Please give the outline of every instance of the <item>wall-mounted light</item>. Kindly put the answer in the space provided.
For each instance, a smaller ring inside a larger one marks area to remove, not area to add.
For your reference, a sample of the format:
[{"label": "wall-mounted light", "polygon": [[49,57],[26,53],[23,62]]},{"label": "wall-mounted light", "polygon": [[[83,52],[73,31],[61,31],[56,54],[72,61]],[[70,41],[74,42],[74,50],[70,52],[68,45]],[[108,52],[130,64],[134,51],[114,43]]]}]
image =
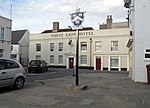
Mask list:
[{"label": "wall-mounted light", "polygon": [[72,41],[73,40],[69,40],[68,44],[71,45]]}]

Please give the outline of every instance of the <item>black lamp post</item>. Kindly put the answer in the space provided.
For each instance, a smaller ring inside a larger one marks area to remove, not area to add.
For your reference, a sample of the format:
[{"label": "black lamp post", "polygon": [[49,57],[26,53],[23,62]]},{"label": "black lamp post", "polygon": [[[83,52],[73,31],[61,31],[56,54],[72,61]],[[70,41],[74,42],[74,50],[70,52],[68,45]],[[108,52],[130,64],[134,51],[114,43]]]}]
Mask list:
[{"label": "black lamp post", "polygon": [[79,29],[77,29],[77,34],[76,47],[76,85],[79,86],[79,80],[78,71],[78,67],[79,53]]},{"label": "black lamp post", "polygon": [[77,30],[77,34],[76,47],[76,79],[75,83],[78,87],[79,85],[79,78],[78,71],[78,67],[79,63],[78,65],[79,60],[78,62],[79,58],[79,30],[82,23],[84,19],[84,13],[86,12],[80,12],[80,8],[77,8],[75,13],[70,14],[71,16],[71,20],[74,25],[75,29]]}]

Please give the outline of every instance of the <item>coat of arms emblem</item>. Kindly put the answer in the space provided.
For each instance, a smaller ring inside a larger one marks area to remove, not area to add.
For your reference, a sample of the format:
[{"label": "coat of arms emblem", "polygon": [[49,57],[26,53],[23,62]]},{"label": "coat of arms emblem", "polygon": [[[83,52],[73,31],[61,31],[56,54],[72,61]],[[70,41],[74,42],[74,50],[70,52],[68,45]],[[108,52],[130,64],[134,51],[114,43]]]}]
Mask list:
[{"label": "coat of arms emblem", "polygon": [[80,12],[80,8],[77,8],[75,13],[72,13],[71,16],[71,20],[73,24],[77,27],[79,27],[82,23],[84,20],[84,12]]}]

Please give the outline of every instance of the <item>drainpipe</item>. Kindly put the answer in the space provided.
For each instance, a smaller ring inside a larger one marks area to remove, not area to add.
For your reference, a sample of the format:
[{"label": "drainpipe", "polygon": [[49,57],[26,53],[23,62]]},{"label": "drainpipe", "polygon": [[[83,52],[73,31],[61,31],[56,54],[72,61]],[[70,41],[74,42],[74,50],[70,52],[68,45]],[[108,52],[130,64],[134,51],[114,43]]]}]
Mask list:
[{"label": "drainpipe", "polygon": [[92,38],[90,38],[90,68],[91,66],[92,62],[91,64],[92,60]]}]

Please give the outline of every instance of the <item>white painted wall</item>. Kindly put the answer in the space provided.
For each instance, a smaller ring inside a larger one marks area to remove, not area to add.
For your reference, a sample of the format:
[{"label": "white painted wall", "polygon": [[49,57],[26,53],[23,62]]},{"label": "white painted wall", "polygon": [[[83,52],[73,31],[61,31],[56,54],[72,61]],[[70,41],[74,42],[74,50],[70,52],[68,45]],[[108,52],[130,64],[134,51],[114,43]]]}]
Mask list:
[{"label": "white painted wall", "polygon": [[28,60],[29,56],[29,36],[30,34],[28,30],[27,29],[24,35],[20,41],[17,43],[19,44],[21,48],[21,53],[20,51],[21,54],[22,59],[23,58],[27,58]]},{"label": "white painted wall", "polygon": [[134,57],[133,55],[134,60],[133,69],[133,75],[132,79],[136,82],[147,82],[147,74],[146,65],[150,63],[150,61],[146,60],[144,60],[145,56],[144,53],[144,49],[146,48],[150,48],[150,32],[149,28],[150,26],[150,16],[149,12],[150,8],[150,0],[132,0],[132,7],[133,5],[135,6],[130,8],[131,12],[130,19],[130,26],[133,31],[133,49]]},{"label": "white painted wall", "polygon": [[3,43],[1,39],[0,44],[0,49],[3,49],[3,57],[6,58],[10,58],[11,46],[11,25],[12,27],[11,22],[13,22],[9,19],[5,18],[1,16],[0,17],[0,29],[1,27],[4,28],[4,38]]}]

